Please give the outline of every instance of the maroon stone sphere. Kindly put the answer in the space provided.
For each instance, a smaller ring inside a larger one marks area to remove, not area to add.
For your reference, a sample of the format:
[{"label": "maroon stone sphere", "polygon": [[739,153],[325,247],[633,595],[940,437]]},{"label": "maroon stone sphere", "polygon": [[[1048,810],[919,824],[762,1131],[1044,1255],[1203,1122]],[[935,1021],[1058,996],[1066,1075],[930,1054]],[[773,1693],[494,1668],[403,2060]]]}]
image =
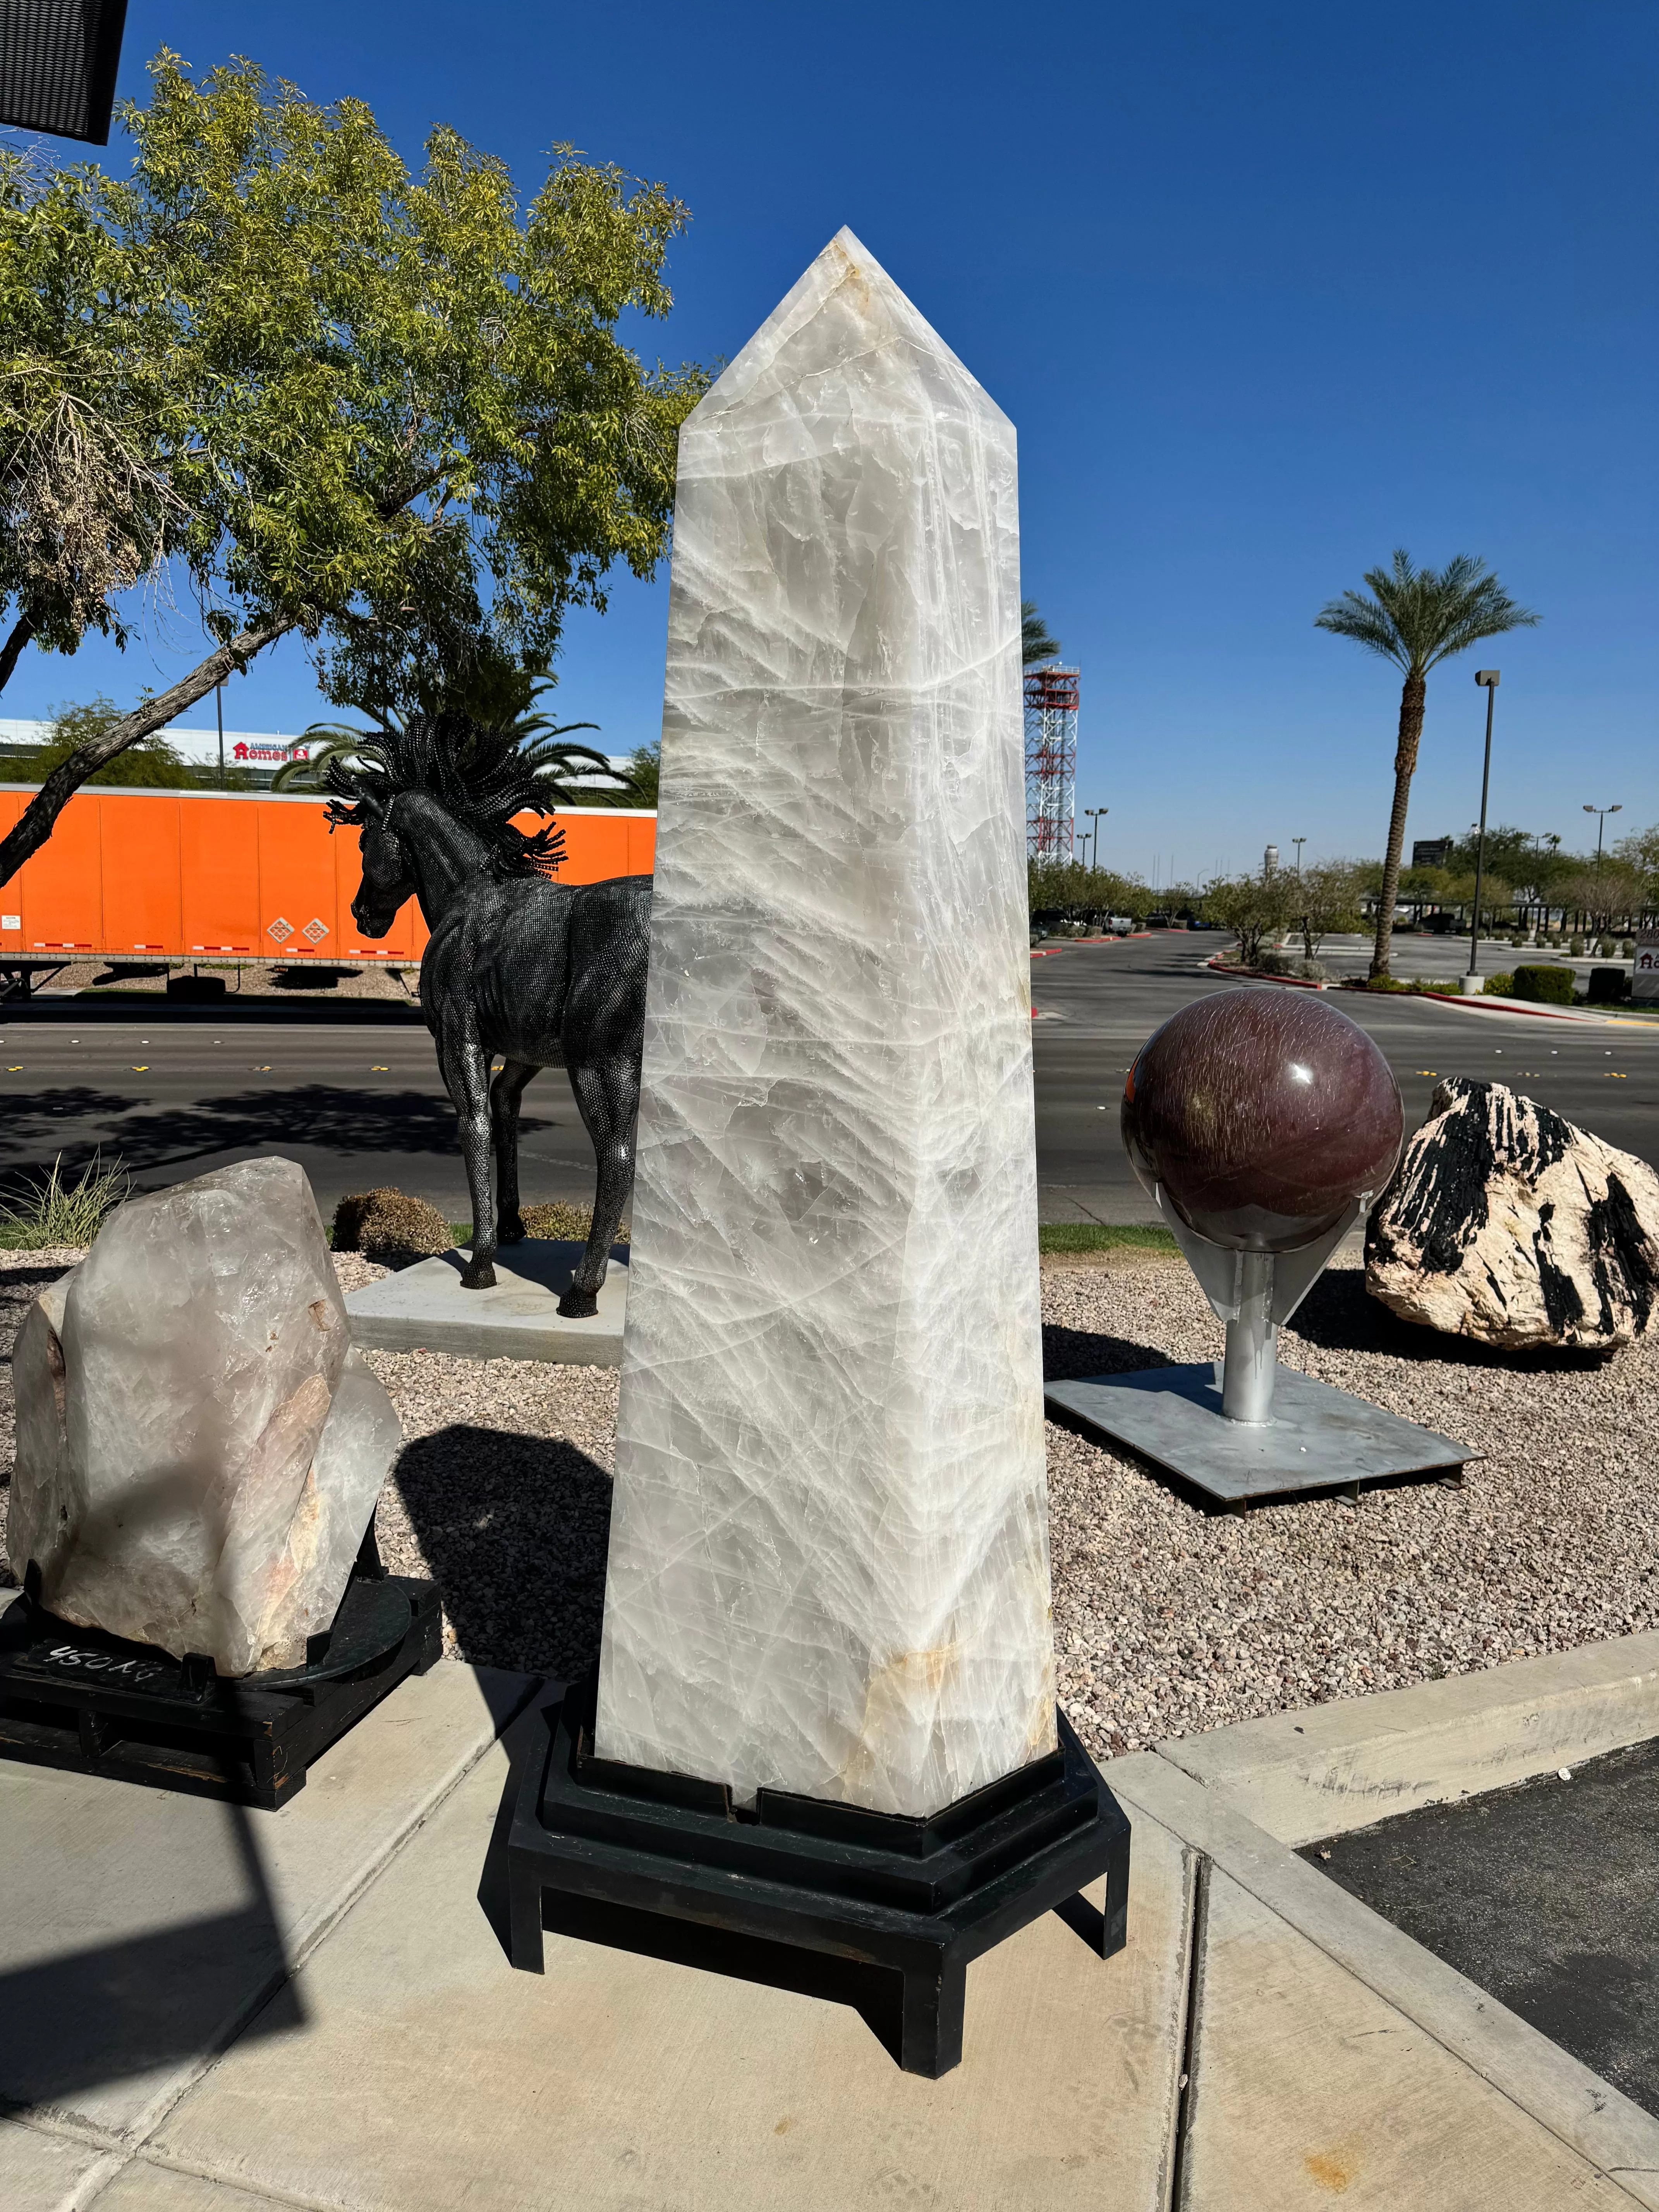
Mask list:
[{"label": "maroon stone sphere", "polygon": [[1318,996],[1283,988],[1234,989],[1198,1000],[1165,1022],[1143,1046],[1129,1073],[1121,1109],[1122,1136],[1136,1176],[1150,1194],[1158,1183],[1183,1220],[1201,1235],[1225,1247],[1279,1252],[1295,1250],[1331,1229],[1356,1194],[1381,1192],[1399,1158],[1403,1133],[1402,1101],[1385,1058],[1364,1029]]}]

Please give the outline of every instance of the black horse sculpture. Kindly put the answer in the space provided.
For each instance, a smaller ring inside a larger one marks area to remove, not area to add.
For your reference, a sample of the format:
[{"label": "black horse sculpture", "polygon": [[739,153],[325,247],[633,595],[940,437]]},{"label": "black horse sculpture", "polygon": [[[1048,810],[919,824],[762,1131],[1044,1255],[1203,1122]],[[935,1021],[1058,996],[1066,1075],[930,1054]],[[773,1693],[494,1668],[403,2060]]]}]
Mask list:
[{"label": "black horse sculpture", "polygon": [[[634,875],[574,887],[549,879],[562,853],[563,833],[547,824],[531,835],[514,826],[514,814],[552,811],[515,732],[488,731],[457,714],[447,714],[375,732],[354,754],[329,765],[330,821],[361,830],[362,877],[351,913],[366,938],[383,937],[408,896],[416,896],[430,933],[420,973],[420,1000],[459,1122],[472,1212],[471,1255],[460,1280],[469,1289],[493,1287],[496,1247],[521,1241],[517,1158],[519,1104],[526,1085],[544,1066],[565,1066],[597,1159],[597,1188],[587,1246],[558,1310],[568,1319],[592,1315],[631,1187],[641,1064],[651,878]],[[495,1055],[506,1061],[491,1080]]]}]

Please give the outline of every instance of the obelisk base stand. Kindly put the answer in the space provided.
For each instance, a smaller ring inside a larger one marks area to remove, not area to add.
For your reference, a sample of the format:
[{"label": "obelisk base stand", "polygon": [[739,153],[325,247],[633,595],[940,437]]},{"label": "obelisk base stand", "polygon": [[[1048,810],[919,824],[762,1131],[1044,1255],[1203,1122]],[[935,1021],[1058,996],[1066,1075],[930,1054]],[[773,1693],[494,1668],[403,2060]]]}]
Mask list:
[{"label": "obelisk base stand", "polygon": [[1098,1942],[1103,1959],[1124,1947],[1130,1837],[1127,1821],[1062,1713],[1058,1750],[927,1819],[896,1816],[765,1789],[752,1810],[734,1808],[726,1785],[603,1759],[592,1755],[595,1682],[590,1674],[537,1715],[508,1844],[513,1965],[543,1971],[544,1893],[550,1890],[895,1969],[903,1977],[900,2062],[904,2070],[936,2079],[960,2062],[967,1962],[1104,1875],[1108,1886]]}]

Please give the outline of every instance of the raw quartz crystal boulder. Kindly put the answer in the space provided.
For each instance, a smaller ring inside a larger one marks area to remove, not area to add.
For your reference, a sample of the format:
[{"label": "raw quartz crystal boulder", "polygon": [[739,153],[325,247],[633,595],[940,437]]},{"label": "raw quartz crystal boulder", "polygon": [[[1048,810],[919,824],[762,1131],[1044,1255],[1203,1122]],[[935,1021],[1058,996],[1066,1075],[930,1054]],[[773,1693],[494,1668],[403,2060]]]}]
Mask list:
[{"label": "raw quartz crystal boulder", "polygon": [[1534,1102],[1498,1085],[1454,1078],[1437,1084],[1428,1119],[1408,1146],[1397,1176],[1371,1217],[1367,1240],[1367,1288],[1387,1307],[1407,1320],[1506,1348],[1551,1346],[1613,1350],[1652,1331],[1659,1309],[1659,1176],[1638,1158],[1614,1149]]},{"label": "raw quartz crystal boulder", "polygon": [[223,1676],[303,1664],[307,1638],[330,1627],[402,1433],[387,1394],[350,1344],[347,1317],[309,1182],[296,1163],[262,1158],[125,1204],[107,1221],[84,1261],[33,1304],[14,1354],[17,1440],[8,1547],[15,1572],[39,1566],[41,1602],[61,1619],[158,1646],[178,1656],[206,1653]]}]

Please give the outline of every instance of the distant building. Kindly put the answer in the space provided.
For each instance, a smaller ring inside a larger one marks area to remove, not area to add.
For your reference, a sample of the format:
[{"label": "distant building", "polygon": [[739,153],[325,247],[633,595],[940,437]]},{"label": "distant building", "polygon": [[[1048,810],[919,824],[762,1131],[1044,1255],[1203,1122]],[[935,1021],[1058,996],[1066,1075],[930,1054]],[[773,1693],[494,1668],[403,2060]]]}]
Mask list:
[{"label": "distant building", "polygon": [[1414,869],[1427,868],[1444,868],[1449,863],[1455,840],[1449,837],[1414,841],[1412,849],[1411,866]]},{"label": "distant building", "polygon": [[[223,734],[223,756],[226,767],[236,769],[254,788],[268,788],[277,771],[289,762],[308,760],[319,741],[280,733],[226,729]],[[204,729],[170,726],[158,734],[191,769],[208,775],[216,773],[220,757],[217,727]],[[0,784],[7,781],[7,763],[33,754],[49,739],[52,725],[46,721],[0,718]],[[631,756],[611,757],[613,769],[624,770]],[[571,779],[574,783],[597,784],[601,779],[597,775]]]}]

